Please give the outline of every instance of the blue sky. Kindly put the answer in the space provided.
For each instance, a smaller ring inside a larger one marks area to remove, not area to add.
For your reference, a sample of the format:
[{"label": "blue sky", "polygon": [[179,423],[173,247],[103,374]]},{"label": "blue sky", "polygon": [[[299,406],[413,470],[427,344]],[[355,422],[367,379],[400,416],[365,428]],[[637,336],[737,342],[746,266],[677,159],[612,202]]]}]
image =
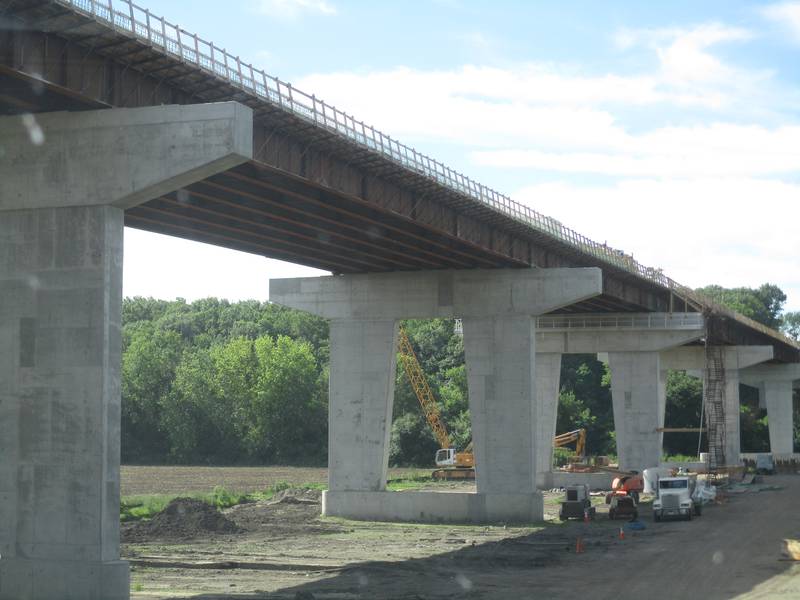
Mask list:
[{"label": "blue sky", "polygon": [[[391,2],[332,0],[207,0],[140,0],[139,4],[277,76],[340,107],[360,119],[602,242],[621,248],[688,285],[756,286],[768,280],[788,293],[787,309],[800,310],[800,234],[800,88],[800,2],[671,1],[651,2],[476,2],[449,0]],[[125,294],[196,298],[208,295],[266,298],[266,278],[312,273],[298,267],[127,230]],[[197,277],[186,264],[203,264],[203,277]],[[152,264],[156,256],[161,266],[155,276]]]}]

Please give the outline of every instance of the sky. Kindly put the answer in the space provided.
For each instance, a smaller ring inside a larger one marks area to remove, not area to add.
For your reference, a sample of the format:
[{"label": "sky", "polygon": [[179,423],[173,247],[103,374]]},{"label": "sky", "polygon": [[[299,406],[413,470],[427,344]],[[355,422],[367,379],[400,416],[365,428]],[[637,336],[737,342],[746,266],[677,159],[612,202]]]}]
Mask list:
[{"label": "sky", "polygon": [[[730,288],[775,283],[787,293],[786,310],[800,310],[800,10],[800,2],[687,1],[593,1],[343,0],[190,0],[139,0],[138,4],[359,119],[597,241],[609,243],[692,288],[716,283]],[[126,228],[124,294],[169,298],[267,299],[269,278],[321,274],[325,272]]]}]

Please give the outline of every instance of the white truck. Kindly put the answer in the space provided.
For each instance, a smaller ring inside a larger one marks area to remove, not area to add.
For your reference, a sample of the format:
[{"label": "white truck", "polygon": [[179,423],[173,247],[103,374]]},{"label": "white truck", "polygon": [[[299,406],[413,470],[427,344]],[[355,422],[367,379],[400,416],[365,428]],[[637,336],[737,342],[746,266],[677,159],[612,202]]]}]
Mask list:
[{"label": "white truck", "polygon": [[682,517],[687,520],[691,520],[693,515],[701,516],[701,500],[693,498],[696,485],[696,477],[681,475],[671,477],[662,477],[657,480],[657,495],[653,503],[652,508],[654,521],[660,521],[666,517]]}]

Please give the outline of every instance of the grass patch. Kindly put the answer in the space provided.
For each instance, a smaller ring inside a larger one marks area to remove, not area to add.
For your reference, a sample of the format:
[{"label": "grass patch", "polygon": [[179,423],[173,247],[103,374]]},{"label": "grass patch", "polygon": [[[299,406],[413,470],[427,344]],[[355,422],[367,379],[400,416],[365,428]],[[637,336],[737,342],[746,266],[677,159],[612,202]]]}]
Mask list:
[{"label": "grass patch", "polygon": [[202,501],[217,508],[222,509],[249,502],[272,499],[276,494],[289,488],[326,490],[326,484],[313,483],[297,485],[292,485],[286,482],[279,482],[265,490],[246,494],[230,491],[221,486],[215,487],[211,493],[165,494],[134,495],[122,497],[120,505],[120,521],[125,522],[151,518],[160,512],[173,500],[177,498],[190,498]]}]

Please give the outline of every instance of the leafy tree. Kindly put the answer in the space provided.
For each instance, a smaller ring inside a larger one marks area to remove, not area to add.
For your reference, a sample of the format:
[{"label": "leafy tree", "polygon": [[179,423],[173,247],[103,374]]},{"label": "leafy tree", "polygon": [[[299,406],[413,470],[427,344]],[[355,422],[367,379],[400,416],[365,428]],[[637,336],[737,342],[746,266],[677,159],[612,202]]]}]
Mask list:
[{"label": "leafy tree", "polygon": [[742,314],[768,326],[777,329],[781,324],[781,314],[782,308],[787,298],[784,292],[777,285],[766,283],[757,288],[742,287],[738,288],[724,288],[718,285],[710,285],[698,290],[720,303]]},{"label": "leafy tree", "polygon": [[800,311],[795,311],[793,312],[787,312],[783,314],[781,328],[785,334],[800,342]]}]

